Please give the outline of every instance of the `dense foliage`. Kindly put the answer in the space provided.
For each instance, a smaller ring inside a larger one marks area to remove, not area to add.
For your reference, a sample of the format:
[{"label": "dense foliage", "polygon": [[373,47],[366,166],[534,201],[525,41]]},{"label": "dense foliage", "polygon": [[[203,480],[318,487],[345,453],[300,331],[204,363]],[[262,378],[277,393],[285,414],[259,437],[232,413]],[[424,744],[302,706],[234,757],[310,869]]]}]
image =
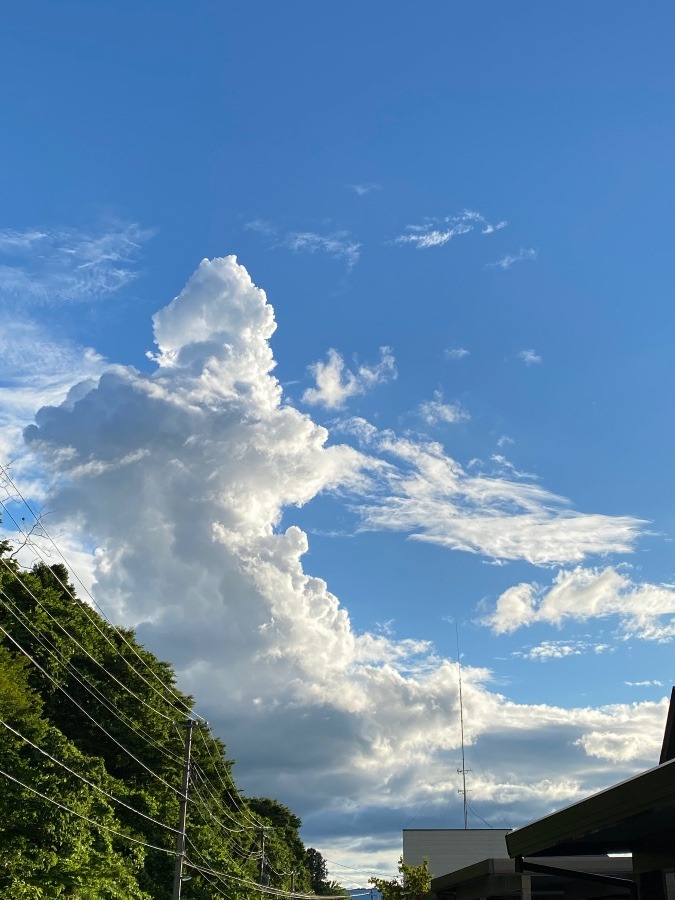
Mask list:
[{"label": "dense foliage", "polygon": [[[180,726],[190,714],[192,699],[177,690],[173,669],[138,645],[132,631],[114,627],[76,597],[64,566],[39,564],[24,572],[11,557],[9,545],[0,542],[0,843],[0,895],[19,900],[39,900],[62,897],[92,900],[171,900],[185,731]],[[243,801],[235,786],[223,743],[205,727],[194,730],[186,859],[184,900],[212,900],[223,895],[238,900],[262,896],[256,886],[261,878],[270,887],[309,893],[313,883],[306,851],[299,837],[300,820],[282,804],[266,799]]]}]

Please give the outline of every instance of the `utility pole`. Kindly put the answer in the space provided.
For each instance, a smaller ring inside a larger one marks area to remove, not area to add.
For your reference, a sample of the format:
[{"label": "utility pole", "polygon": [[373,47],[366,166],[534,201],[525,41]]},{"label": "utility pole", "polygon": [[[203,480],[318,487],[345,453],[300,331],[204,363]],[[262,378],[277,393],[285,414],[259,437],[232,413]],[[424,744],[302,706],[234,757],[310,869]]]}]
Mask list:
[{"label": "utility pole", "polygon": [[259,880],[260,886],[265,885],[265,877],[264,873],[265,861],[265,832],[264,828],[260,828],[260,853]]},{"label": "utility pole", "polygon": [[183,869],[185,856],[186,836],[186,822],[191,761],[192,732],[194,728],[203,727],[208,723],[192,719],[187,719],[180,725],[185,731],[184,760],[180,798],[180,805],[178,831],[176,841],[176,854],[172,900],[180,900],[183,880]]}]

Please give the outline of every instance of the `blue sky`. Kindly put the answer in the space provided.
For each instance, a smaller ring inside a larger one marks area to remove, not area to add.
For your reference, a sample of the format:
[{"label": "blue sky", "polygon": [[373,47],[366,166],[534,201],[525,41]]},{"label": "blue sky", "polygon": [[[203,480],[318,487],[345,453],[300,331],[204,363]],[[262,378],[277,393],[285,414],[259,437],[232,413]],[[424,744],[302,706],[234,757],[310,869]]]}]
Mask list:
[{"label": "blue sky", "polygon": [[135,626],[152,650],[172,660],[229,746],[246,792],[276,795],[305,819],[305,839],[363,881],[369,872],[394,870],[402,826],[459,825],[456,630],[465,670],[474,820],[514,826],[656,761],[671,682],[675,597],[672,551],[673,341],[673,11],[666,3],[439,3],[253,3],[24,3],[6,11],[1,42],[0,451],[37,507],[45,508],[68,557],[113,619]]}]

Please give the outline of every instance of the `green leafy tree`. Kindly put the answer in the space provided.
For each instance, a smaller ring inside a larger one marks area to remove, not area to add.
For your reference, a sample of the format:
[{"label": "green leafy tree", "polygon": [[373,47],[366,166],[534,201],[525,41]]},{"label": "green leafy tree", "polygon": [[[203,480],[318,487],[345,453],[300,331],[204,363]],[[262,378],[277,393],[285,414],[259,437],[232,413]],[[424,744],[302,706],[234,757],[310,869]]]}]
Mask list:
[{"label": "green leafy tree", "polygon": [[265,874],[269,876],[271,886],[285,890],[306,893],[312,888],[310,871],[307,866],[306,851],[299,834],[301,820],[289,808],[277,801],[269,798],[249,798],[248,805],[255,817],[269,827],[265,829],[265,849],[266,869]]},{"label": "green leafy tree", "polygon": [[[10,544],[0,541],[0,721],[0,847],[0,896],[20,900],[45,900],[64,897],[88,900],[168,900],[172,897],[175,835],[183,759],[184,731],[179,727],[192,709],[193,699],[179,691],[171,665],[156,658],[137,642],[133,631],[114,627],[76,596],[64,566],[39,564],[25,572],[11,556]],[[260,824],[266,826],[266,855],[272,885],[285,890],[311,891],[312,879],[304,846],[299,836],[300,820],[283,804],[263,798],[245,802],[238,793],[224,744],[205,727],[194,732],[188,817],[188,861],[222,875],[187,868],[186,900],[216,900],[224,894],[232,900],[259,900],[258,877]]]},{"label": "green leafy tree", "polygon": [[320,852],[314,848],[308,848],[305,852],[306,864],[310,874],[311,884],[311,888],[314,893],[321,896],[348,896],[348,893],[337,881],[329,879],[327,870],[326,861]]},{"label": "green leafy tree", "polygon": [[328,875],[326,863],[321,853],[314,848],[307,848],[306,853],[306,864],[310,873],[312,891],[317,894],[327,893],[326,889],[328,882]]},{"label": "green leafy tree", "polygon": [[[125,790],[106,774],[99,760],[86,758],[54,727],[43,718],[41,700],[28,685],[28,667],[25,659],[13,657],[7,648],[0,646],[0,756],[4,773],[0,783],[0,808],[2,812],[0,839],[3,849],[0,865],[0,884],[3,896],[26,900],[57,897],[77,896],[79,900],[115,900],[123,898],[149,900],[149,895],[140,890],[135,876],[142,863],[143,853],[118,837],[119,825],[107,794]],[[55,760],[80,773],[86,781],[75,776]],[[92,828],[93,820],[101,826]]]},{"label": "green leafy tree", "polygon": [[399,876],[392,879],[382,879],[374,877],[369,879],[369,883],[373,884],[381,893],[385,900],[414,900],[429,892],[431,885],[431,877],[428,858],[425,857],[420,865],[412,866],[404,863],[402,856],[398,862]]}]

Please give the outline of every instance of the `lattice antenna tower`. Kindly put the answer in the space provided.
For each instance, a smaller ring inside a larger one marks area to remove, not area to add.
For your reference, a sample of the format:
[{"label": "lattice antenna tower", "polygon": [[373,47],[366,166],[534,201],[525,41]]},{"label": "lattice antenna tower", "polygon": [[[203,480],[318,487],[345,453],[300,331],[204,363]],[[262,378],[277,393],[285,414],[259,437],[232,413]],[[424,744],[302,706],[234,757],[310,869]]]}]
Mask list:
[{"label": "lattice antenna tower", "polygon": [[460,716],[461,750],[462,766],[456,770],[462,777],[462,787],[459,791],[463,798],[463,815],[464,829],[467,830],[468,826],[468,809],[467,796],[466,777],[467,773],[471,771],[466,768],[465,761],[464,719],[463,712],[462,678],[461,661],[457,622],[455,623],[457,652]]}]

